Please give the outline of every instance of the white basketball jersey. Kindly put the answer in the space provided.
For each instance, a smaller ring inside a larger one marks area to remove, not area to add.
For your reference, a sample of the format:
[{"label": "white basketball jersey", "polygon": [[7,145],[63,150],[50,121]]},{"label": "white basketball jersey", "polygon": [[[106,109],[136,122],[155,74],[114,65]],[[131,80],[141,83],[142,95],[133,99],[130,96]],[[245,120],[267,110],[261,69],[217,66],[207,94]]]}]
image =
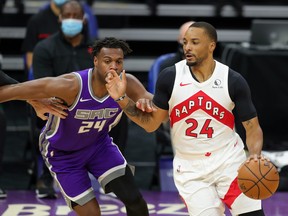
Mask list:
[{"label": "white basketball jersey", "polygon": [[216,61],[216,65],[213,74],[209,79],[201,83],[197,82],[192,76],[188,66],[186,64],[186,59],[175,64],[176,68],[176,75],[171,97],[169,101],[169,110],[171,129],[171,137],[176,155],[183,157],[197,155],[204,155],[209,156],[212,152],[224,147],[229,144],[235,145],[238,144],[244,145],[235,130],[234,115],[231,113],[234,107],[234,103],[231,99],[228,92],[228,74],[229,68],[221,63]]}]

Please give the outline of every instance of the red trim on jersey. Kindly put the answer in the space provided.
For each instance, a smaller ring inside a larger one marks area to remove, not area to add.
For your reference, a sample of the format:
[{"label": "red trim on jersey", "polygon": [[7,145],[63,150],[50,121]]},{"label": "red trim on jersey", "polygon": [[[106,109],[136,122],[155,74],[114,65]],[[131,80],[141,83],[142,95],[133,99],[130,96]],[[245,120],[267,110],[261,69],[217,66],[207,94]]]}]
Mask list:
[{"label": "red trim on jersey", "polygon": [[227,206],[227,208],[228,206],[230,210],[231,208],[231,206],[237,197],[242,193],[238,186],[238,182],[236,177],[231,184],[229,189],[222,200]]},{"label": "red trim on jersey", "polygon": [[45,38],[49,37],[50,34],[46,33],[42,33],[38,35],[38,39],[47,39]]},{"label": "red trim on jersey", "polygon": [[180,198],[184,204],[188,211],[188,207],[186,202],[184,198],[179,194]]},{"label": "red trim on jersey", "polygon": [[[177,105],[173,107],[173,108],[170,115],[170,124],[173,128],[173,124],[187,117],[197,110],[201,109],[214,118],[225,125],[229,127],[233,130],[234,128],[234,115],[228,110],[202,91],[200,91],[195,94],[189,98]],[[214,113],[215,109],[217,110],[217,113]]]}]

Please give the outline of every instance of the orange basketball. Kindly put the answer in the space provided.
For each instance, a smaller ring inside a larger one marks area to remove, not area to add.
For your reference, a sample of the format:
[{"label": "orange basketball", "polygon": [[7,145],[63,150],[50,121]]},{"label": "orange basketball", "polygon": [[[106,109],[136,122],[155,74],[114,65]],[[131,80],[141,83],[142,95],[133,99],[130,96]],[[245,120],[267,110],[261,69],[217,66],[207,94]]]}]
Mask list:
[{"label": "orange basketball", "polygon": [[238,185],[241,191],[247,196],[253,199],[258,199],[262,200],[268,198],[273,195],[276,191],[278,187],[279,183],[279,174],[276,167],[272,163],[268,161],[260,159],[256,161],[252,160],[248,163],[243,163],[240,167],[238,171]]}]

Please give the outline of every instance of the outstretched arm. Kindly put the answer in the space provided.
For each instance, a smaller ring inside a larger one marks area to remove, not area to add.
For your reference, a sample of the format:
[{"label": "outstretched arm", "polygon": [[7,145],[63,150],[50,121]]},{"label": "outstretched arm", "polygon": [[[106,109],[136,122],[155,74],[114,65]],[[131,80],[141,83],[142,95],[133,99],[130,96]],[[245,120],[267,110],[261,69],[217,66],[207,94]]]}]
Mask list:
[{"label": "outstretched arm", "polygon": [[[57,100],[50,98],[49,99],[33,100],[28,100],[27,103],[29,103],[34,109],[38,117],[42,119],[43,120],[47,120],[47,116],[45,116],[45,113],[50,113],[61,118],[65,118],[67,115],[67,113],[63,110],[67,109],[67,105],[66,107],[61,100]],[[2,86],[12,84],[17,84],[18,82],[0,70],[0,86]]]},{"label": "outstretched arm", "polygon": [[149,99],[148,101],[152,99],[152,95],[146,91],[142,84],[136,79],[127,74],[127,78],[124,70],[122,74],[122,80],[115,71],[111,71],[106,78],[106,83],[107,81],[106,87],[111,97],[116,101],[117,101],[120,106],[128,117],[137,124],[143,128],[148,132],[154,132],[166,118],[168,114],[168,111],[159,108],[155,109],[155,107],[153,112],[144,112],[136,107],[136,103],[134,102],[141,98],[145,98]]},{"label": "outstretched arm", "polygon": [[50,77],[29,81],[17,84],[7,85],[0,88],[0,102],[15,100],[31,100],[55,97],[61,98],[63,100],[68,104],[72,104],[78,92],[79,85],[76,76],[72,74],[67,74],[57,77]]}]

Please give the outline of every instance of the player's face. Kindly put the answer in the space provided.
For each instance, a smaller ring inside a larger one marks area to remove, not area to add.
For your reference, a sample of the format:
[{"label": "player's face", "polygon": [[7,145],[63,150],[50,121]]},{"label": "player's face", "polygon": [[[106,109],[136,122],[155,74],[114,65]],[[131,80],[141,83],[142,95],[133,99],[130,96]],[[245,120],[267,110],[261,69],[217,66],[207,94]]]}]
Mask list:
[{"label": "player's face", "polygon": [[119,74],[121,73],[123,69],[124,59],[124,55],[122,49],[118,48],[105,48],[105,47],[101,49],[99,53],[95,58],[94,56],[94,65],[99,76],[101,77],[102,81],[105,81],[105,78],[109,72],[109,71],[113,70],[117,72]]},{"label": "player's face", "polygon": [[183,41],[183,46],[186,63],[189,66],[194,66],[201,65],[201,63],[207,59],[210,54],[213,54],[214,48],[211,46],[213,42],[211,40],[206,34],[204,29],[200,28],[192,27],[190,27],[185,34]]}]

